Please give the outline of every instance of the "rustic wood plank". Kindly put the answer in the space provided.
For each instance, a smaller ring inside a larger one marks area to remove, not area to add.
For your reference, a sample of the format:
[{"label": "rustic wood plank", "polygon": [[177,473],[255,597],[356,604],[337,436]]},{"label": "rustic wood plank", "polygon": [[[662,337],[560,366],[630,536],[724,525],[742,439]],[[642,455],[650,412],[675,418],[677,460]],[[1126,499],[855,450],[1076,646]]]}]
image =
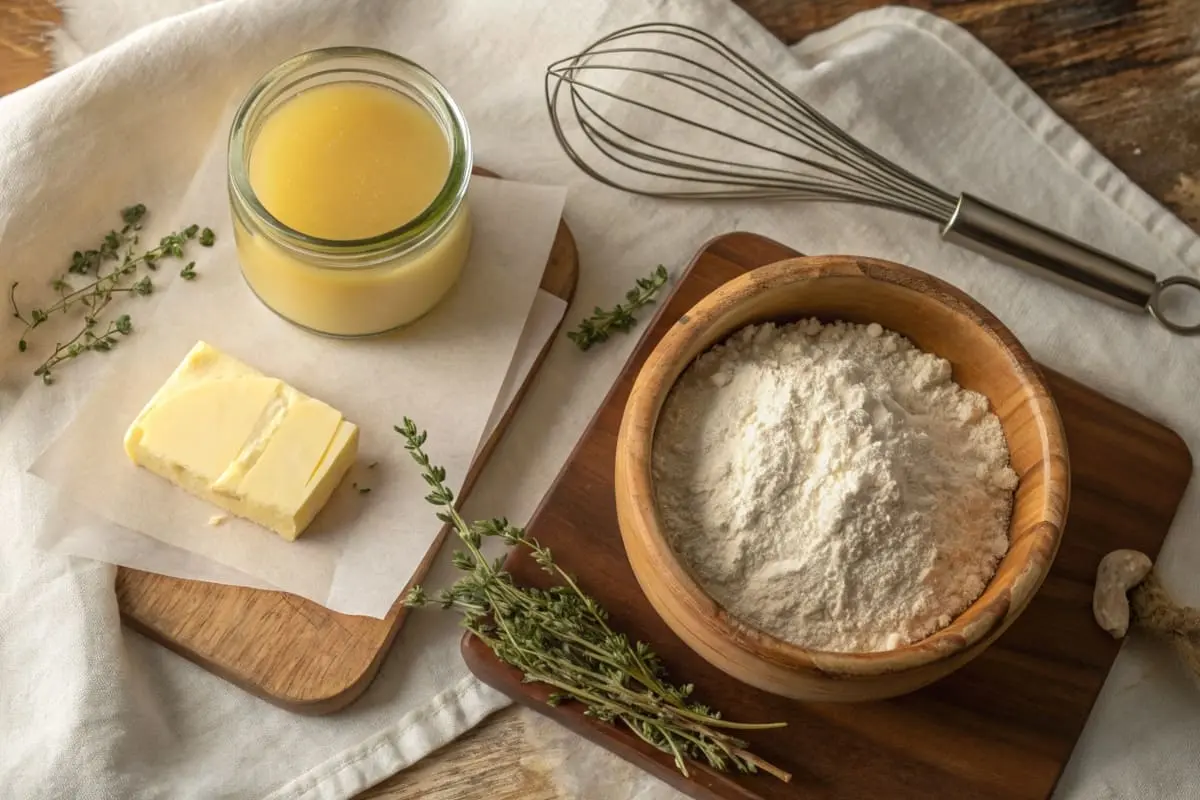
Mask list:
[{"label": "rustic wood plank", "polygon": [[[1133,179],[1195,227],[1200,227],[1200,91],[1200,21],[1195,14],[1195,0],[922,0],[904,3],[930,10],[960,24],[1000,55],[1062,115]],[[542,782],[521,772],[503,757],[507,751],[527,751],[519,725],[503,723],[507,713],[495,716],[473,733],[377,788],[370,797],[406,800],[422,797],[470,800],[486,798],[543,800]],[[51,61],[42,41],[45,29],[62,19],[52,0],[0,0],[0,94],[14,91],[47,74]],[[767,28],[788,43],[864,9],[884,4],[885,0],[734,0]],[[476,746],[480,756],[469,772],[496,774],[496,792],[473,785],[451,793],[446,786],[460,786],[458,765],[465,762],[468,746]]]},{"label": "rustic wood plank", "polygon": [[48,74],[51,68],[51,61],[44,39],[46,33],[61,23],[61,13],[51,0],[3,0],[0,4],[0,96],[24,87]]},{"label": "rustic wood plank", "polygon": [[[696,764],[689,779],[681,775],[668,757],[625,730],[584,717],[579,704],[546,705],[547,687],[525,683],[474,637],[464,638],[464,655],[473,671],[486,682],[701,800],[760,800],[957,797],[1040,800],[1049,796],[1121,645],[1091,621],[1091,589],[1099,559],[1114,548],[1129,547],[1156,557],[1192,472],[1189,450],[1175,433],[1059,374],[1045,375],[1062,416],[1073,465],[1071,509],[1059,551],[1042,588],[1013,626],[975,660],[922,690],[889,700],[854,703],[824,703],[789,700],[734,681],[696,654],[668,628],[643,595],[629,565],[618,526],[612,469],[618,430],[634,380],[651,351],[676,320],[718,286],[752,268],[796,255],[787,248],[752,234],[728,234],[708,244],[654,320],[527,530],[610,613],[612,627],[652,646],[676,682],[694,684],[696,700],[720,709],[727,719],[750,722],[787,721],[788,730],[747,733],[752,751],[795,776],[789,785],[765,774],[733,777]],[[505,565],[518,585],[544,585],[552,581],[523,548],[511,553]]]},{"label": "rustic wood plank", "polygon": [[553,777],[537,754],[527,747],[523,709],[509,708],[496,714],[446,748],[359,796],[356,800],[565,800],[555,787]]}]

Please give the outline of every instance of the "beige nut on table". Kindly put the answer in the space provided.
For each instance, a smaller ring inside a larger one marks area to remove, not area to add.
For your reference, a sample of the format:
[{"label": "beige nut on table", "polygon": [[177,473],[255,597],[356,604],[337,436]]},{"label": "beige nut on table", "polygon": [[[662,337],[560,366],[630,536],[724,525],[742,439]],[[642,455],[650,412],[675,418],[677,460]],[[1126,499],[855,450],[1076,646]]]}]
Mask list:
[{"label": "beige nut on table", "polygon": [[1153,566],[1150,558],[1139,551],[1123,549],[1114,551],[1105,556],[1098,567],[1093,599],[1093,613],[1098,624],[1115,638],[1123,638],[1128,630],[1130,619],[1130,606],[1127,592],[1145,579]]}]

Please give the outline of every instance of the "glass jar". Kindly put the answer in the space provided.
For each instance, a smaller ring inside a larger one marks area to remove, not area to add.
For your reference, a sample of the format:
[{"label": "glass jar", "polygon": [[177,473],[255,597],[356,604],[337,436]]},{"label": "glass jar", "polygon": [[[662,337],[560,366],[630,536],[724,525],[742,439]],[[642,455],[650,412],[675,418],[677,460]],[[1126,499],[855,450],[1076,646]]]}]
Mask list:
[{"label": "glass jar", "polygon": [[[456,283],[468,255],[471,230],[466,196],[472,168],[472,150],[465,118],[449,94],[432,75],[414,63],[385,51],[356,47],[336,47],[299,54],[268,72],[247,94],[233,120],[228,149],[228,181],[237,250],[244,278],[261,301],[280,316],[313,332],[342,337],[366,336],[387,332],[410,323],[431,310]],[[338,83],[365,84],[398,92],[429,115],[444,136],[450,164],[440,191],[417,216],[384,233],[367,238],[325,239],[286,226],[259,201],[250,178],[255,145],[264,123],[280,107],[306,90]]]}]

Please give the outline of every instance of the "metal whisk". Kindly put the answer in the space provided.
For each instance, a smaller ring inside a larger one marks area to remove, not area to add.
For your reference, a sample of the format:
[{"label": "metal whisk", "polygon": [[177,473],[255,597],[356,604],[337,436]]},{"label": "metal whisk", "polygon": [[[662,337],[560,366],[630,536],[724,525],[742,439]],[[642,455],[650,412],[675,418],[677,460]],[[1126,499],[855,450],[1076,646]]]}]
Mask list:
[{"label": "metal whisk", "polygon": [[[1171,321],[1161,309],[1164,290],[1176,285],[1200,290],[1200,280],[1179,274],[1159,281],[1153,273],[1067,237],[968,194],[953,195],[893,163],[847,134],[797,95],[721,41],[695,28],[671,23],[650,23],[617,30],[578,54],[553,63],[546,72],[546,100],[556,137],[571,160],[593,178],[618,189],[653,197],[708,200],[759,199],[833,201],[880,207],[939,223],[943,239],[1129,310],[1148,313],[1175,334],[1200,334],[1200,325]],[[688,151],[677,145],[686,139]]]}]

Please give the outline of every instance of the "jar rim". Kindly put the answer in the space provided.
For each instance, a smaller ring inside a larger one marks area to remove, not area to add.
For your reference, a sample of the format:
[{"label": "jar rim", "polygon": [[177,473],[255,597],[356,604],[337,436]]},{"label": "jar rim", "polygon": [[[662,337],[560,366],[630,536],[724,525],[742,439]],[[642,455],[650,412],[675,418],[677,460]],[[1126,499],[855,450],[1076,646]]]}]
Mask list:
[{"label": "jar rim", "polygon": [[[258,79],[240,103],[231,123],[227,154],[230,190],[240,204],[251,212],[279,243],[297,251],[334,258],[359,257],[395,257],[423,244],[441,232],[451,220],[465,197],[472,169],[472,150],[469,132],[464,115],[443,85],[427,70],[409,59],[381,49],[359,46],[335,46],[304,51],[280,63]],[[249,178],[248,132],[258,113],[271,111],[271,104],[300,81],[330,73],[347,73],[347,83],[354,73],[386,79],[388,83],[406,85],[417,91],[441,113],[449,124],[444,128],[450,148],[450,165],[445,181],[433,199],[417,216],[394,228],[374,236],[355,239],[329,239],[310,235],[286,225],[267,209],[254,191]],[[321,65],[348,60],[382,60],[400,71],[400,75],[345,64],[322,71]],[[315,70],[294,81],[295,74],[309,69]],[[335,268],[344,269],[351,265],[339,265]]]}]

